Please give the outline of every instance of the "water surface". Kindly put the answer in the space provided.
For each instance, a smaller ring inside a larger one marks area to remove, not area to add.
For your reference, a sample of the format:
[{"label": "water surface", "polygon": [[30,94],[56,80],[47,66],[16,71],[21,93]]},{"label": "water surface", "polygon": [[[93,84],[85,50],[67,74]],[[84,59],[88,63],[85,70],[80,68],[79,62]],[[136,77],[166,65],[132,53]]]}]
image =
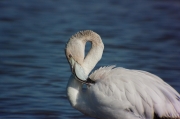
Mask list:
[{"label": "water surface", "polygon": [[77,1],[39,0],[0,0],[0,7],[1,12],[0,17],[0,101],[0,119],[75,119],[90,119],[90,117],[84,115],[72,108],[69,103],[66,96],[66,87],[70,72],[69,66],[64,54],[65,44],[71,36],[78,31],[88,29],[94,30],[101,36],[105,45],[104,53],[101,61],[97,65],[96,69],[101,66],[112,65],[133,69],[145,70],[155,74],[161,77],[180,93],[180,17],[180,2],[176,0],[139,0],[130,2],[125,0],[118,1],[114,0],[94,1],[96,0],[89,1],[75,0]]}]

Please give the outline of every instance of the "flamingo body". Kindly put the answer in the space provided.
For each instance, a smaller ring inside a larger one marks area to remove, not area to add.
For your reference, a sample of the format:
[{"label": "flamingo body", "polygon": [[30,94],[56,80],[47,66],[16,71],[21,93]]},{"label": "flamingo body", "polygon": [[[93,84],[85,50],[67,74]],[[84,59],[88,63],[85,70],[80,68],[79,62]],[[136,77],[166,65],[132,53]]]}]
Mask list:
[{"label": "flamingo body", "polygon": [[[138,118],[143,119],[151,119],[154,117],[154,113],[158,114],[161,117],[170,117],[174,116],[174,118],[178,117],[180,112],[180,103],[178,99],[180,99],[179,94],[170,86],[158,77],[150,73],[144,71],[136,70],[131,70],[118,67],[119,68],[115,68],[111,67],[104,67],[97,70],[92,74],[90,76],[91,79],[96,80],[96,84],[89,86],[87,92],[89,96],[87,99],[92,103],[87,104],[93,106],[92,109],[95,109],[97,114],[106,114],[108,109],[109,111],[107,115],[102,115],[102,118],[114,118],[134,119]],[[96,110],[97,105],[103,105],[100,107]],[[102,111],[105,110],[105,112]]]},{"label": "flamingo body", "polygon": [[[86,30],[88,31],[83,31],[76,34],[72,37],[67,45],[66,51],[66,55],[72,69],[72,74],[69,80],[67,87],[67,95],[72,106],[77,109],[83,113],[95,118],[102,119],[152,119],[159,118],[180,119],[180,96],[178,92],[160,78],[157,76],[152,74],[145,71],[137,70],[131,70],[119,67],[112,66],[106,67],[102,67],[95,71],[89,75],[89,72],[93,69],[96,64],[101,58],[104,46],[100,39],[99,35],[92,31]],[[88,55],[84,57],[84,53],[80,50],[84,50],[85,44],[88,41],[92,42],[92,47]],[[87,88],[84,90],[82,90],[82,82],[87,83]],[[94,83],[89,83],[85,82],[88,76]],[[77,44],[78,41],[78,47],[75,47],[74,40]],[[77,51],[82,53],[76,56]]]}]

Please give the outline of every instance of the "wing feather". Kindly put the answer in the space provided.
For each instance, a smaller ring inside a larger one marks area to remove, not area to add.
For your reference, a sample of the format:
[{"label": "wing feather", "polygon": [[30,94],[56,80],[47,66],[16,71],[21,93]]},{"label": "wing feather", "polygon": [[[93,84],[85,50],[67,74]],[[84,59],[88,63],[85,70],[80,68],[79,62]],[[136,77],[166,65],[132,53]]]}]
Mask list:
[{"label": "wing feather", "polygon": [[[130,70],[122,68],[113,68],[116,66],[111,66],[109,67],[103,67],[97,70],[93,73],[90,76],[91,79],[97,82],[96,85],[98,88],[98,84],[102,94],[103,93],[104,93],[104,97],[106,97],[110,99],[115,99],[112,101],[116,101],[115,106],[118,109],[131,109],[134,115],[139,116],[142,118],[146,118],[151,119],[154,117],[154,112],[158,117],[163,117],[180,118],[180,97],[179,93],[174,90],[171,86],[166,83],[160,78],[150,73],[144,71],[136,70]],[[99,85],[102,85],[103,83],[103,88]],[[108,106],[108,101],[107,104]]]}]

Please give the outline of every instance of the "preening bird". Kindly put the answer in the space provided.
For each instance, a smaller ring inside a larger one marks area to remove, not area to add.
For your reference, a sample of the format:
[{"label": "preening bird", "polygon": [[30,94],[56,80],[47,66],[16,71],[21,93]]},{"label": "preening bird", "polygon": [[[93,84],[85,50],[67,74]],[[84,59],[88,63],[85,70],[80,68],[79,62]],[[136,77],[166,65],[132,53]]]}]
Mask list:
[{"label": "preening bird", "polygon": [[[180,96],[178,92],[160,78],[157,76],[152,74],[145,71],[137,70],[132,70],[119,67],[112,66],[102,67],[89,74],[101,58],[103,53],[104,45],[99,35],[91,30],[84,30],[86,31],[81,31],[72,36],[68,42],[65,50],[66,56],[71,68],[72,74],[69,80],[67,87],[67,95],[70,102],[73,107],[83,113],[92,117],[100,119],[153,119],[158,118],[180,119]],[[92,45],[90,50],[85,57],[85,46],[86,42],[91,42]],[[87,85],[85,90],[82,90],[83,85]]]}]

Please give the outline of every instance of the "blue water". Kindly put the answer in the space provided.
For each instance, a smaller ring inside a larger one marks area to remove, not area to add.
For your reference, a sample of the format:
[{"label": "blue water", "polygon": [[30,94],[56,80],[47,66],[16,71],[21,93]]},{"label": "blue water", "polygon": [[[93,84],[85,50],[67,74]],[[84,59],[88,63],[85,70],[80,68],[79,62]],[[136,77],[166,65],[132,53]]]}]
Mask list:
[{"label": "blue water", "polygon": [[173,87],[180,93],[180,1],[176,0],[138,0],[134,1],[120,0],[108,0],[98,1],[94,0],[88,1],[78,0],[74,1],[70,0],[11,0],[1,0],[0,3],[0,85],[0,119],[87,119],[92,119],[82,114],[71,107],[67,99],[65,90],[70,74],[69,66],[64,53],[65,44],[71,36],[78,31],[86,29],[91,29],[98,33],[102,38],[105,45],[104,53],[101,61],[97,65],[96,69],[101,66],[114,65],[132,69],[146,70],[159,76]]}]

